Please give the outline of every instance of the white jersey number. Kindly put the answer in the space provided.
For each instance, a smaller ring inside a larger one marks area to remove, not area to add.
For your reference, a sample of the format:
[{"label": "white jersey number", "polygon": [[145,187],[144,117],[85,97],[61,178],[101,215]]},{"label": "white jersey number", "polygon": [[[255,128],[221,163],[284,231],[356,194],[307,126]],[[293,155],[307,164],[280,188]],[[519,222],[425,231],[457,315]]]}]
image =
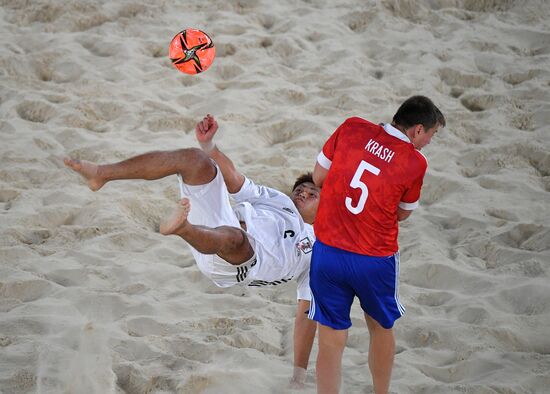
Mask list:
[{"label": "white jersey number", "polygon": [[380,169],[370,164],[365,161],[361,161],[350,183],[350,186],[355,189],[361,189],[361,194],[357,203],[354,207],[352,204],[352,198],[348,196],[345,201],[346,208],[352,213],[356,215],[363,211],[365,205],[368,197],[368,187],[364,182],[360,181],[364,171],[368,171],[375,175],[379,175]]}]

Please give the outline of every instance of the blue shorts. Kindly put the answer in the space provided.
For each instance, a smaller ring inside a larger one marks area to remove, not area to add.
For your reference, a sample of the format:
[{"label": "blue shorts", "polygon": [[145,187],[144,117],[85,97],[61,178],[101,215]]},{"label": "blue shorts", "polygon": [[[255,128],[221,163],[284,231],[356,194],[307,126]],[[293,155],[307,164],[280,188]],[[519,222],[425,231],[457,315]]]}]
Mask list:
[{"label": "blue shorts", "polygon": [[309,318],[334,329],[346,329],[351,326],[350,311],[355,295],[359,298],[363,311],[378,322],[381,326],[387,329],[392,328],[395,321],[404,314],[405,310],[398,300],[399,252],[389,257],[374,257],[358,254],[329,246],[317,240],[314,245],[310,270],[310,285],[312,296]]}]

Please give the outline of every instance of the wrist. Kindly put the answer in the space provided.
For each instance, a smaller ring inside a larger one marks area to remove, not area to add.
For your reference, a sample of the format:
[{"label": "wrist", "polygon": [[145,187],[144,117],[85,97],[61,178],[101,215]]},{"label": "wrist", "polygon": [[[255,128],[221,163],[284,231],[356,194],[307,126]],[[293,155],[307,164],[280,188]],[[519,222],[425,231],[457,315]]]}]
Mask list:
[{"label": "wrist", "polygon": [[216,148],[216,144],[211,140],[207,142],[199,142],[199,144],[201,148],[205,153],[209,153]]}]

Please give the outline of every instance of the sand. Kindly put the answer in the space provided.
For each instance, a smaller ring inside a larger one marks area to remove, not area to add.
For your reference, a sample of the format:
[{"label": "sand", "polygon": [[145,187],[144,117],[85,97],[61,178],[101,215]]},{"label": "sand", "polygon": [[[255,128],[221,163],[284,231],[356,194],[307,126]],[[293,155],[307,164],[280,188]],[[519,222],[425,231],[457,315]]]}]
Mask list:
[{"label": "sand", "polygon": [[[95,194],[61,162],[64,155],[100,162],[116,161],[145,151],[196,146],[192,129],[207,112],[216,115],[221,128],[218,144],[251,179],[288,192],[296,176],[312,168],[322,143],[345,118],[358,115],[375,122],[389,121],[398,105],[413,93],[430,96],[446,115],[448,125],[423,151],[430,161],[420,208],[401,228],[401,299],[408,312],[396,325],[397,351],[391,389],[395,393],[547,393],[550,389],[550,75],[550,4],[545,1],[481,0],[280,1],[252,0],[206,1],[110,1],[1,0],[0,13],[0,393],[284,393],[292,370],[292,336],[296,284],[267,289],[219,289],[200,274],[184,241],[158,234],[158,224],[178,199],[177,179],[111,182]],[[200,76],[186,76],[171,67],[167,47],[173,35],[184,27],[200,28],[212,35],[218,54],[212,67]],[[342,393],[369,393],[373,388],[367,364],[368,332],[357,304],[352,310],[353,324],[344,358]],[[315,344],[305,391],[314,393]]]}]

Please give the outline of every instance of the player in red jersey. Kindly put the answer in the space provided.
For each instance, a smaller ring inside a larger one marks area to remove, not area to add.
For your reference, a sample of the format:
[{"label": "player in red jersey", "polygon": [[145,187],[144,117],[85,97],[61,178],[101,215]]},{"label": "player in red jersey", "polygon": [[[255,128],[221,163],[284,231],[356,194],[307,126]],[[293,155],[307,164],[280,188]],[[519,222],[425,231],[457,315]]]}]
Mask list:
[{"label": "player in red jersey", "polygon": [[312,298],[309,317],[319,323],[319,350],[316,369],[319,394],[339,392],[341,376],[341,360],[347,337],[347,329],[351,326],[350,309],[355,297],[359,297],[370,334],[369,363],[375,393],[388,393],[395,348],[395,341],[392,328],[394,323],[405,311],[398,298],[399,253],[397,241],[399,221],[406,219],[418,205],[423,180],[427,167],[427,161],[420,151],[440,128],[445,126],[445,118],[431,100],[423,96],[413,96],[403,103],[394,116],[391,124],[375,124],[360,118],[348,118],[328,139],[318,157],[313,176],[315,184],[322,187],[320,203],[315,223],[316,242],[314,246],[310,272],[310,283]]}]

